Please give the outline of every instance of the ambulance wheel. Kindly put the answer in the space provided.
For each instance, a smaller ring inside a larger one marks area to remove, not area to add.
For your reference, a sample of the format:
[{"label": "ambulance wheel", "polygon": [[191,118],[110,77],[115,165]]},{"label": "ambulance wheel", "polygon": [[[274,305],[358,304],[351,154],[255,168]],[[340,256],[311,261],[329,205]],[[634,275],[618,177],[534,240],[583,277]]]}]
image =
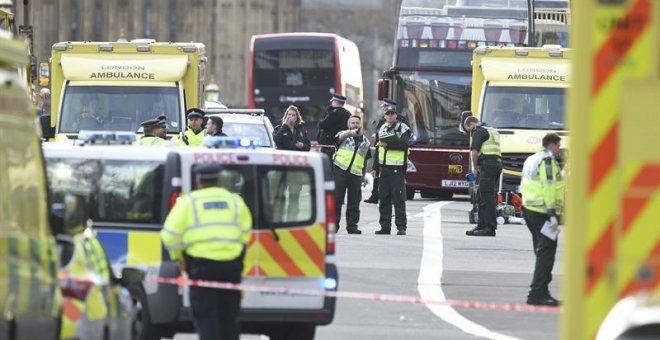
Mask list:
[{"label": "ambulance wheel", "polygon": [[161,334],[152,321],[150,315],[146,293],[142,287],[137,287],[131,288],[131,292],[135,301],[135,311],[133,319],[131,321],[131,337],[135,340],[161,340]]},{"label": "ambulance wheel", "polygon": [[411,188],[406,188],[406,199],[409,200],[413,200],[415,195],[415,190]]},{"label": "ambulance wheel", "polygon": [[291,323],[287,324],[279,325],[272,331],[268,335],[271,340],[286,340],[290,339],[303,340],[314,340],[316,325],[307,323]]}]

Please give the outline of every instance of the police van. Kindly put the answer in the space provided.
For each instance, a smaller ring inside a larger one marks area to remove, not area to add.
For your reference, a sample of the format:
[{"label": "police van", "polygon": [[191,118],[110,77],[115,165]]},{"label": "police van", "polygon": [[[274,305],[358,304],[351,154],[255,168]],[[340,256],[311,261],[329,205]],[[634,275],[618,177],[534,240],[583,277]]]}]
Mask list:
[{"label": "police van", "polygon": [[[81,179],[94,179],[97,189],[91,208],[93,223],[116,271],[128,266],[142,269],[147,273],[145,282],[132,293],[141,301],[142,339],[153,339],[191,329],[189,302],[179,287],[157,281],[164,278],[176,278],[180,274],[175,262],[170,260],[160,241],[159,234],[166,216],[178,197],[195,189],[193,173],[198,165],[213,163],[222,164],[221,185],[234,192],[241,194],[253,215],[254,226],[244,263],[243,283],[256,285],[330,292],[337,290],[338,274],[334,260],[335,238],[334,203],[334,187],[329,159],[318,153],[303,153],[252,147],[250,139],[239,142],[247,148],[199,148],[124,146],[113,145],[79,146],[56,144],[45,145],[44,150],[49,165],[64,163]],[[281,294],[272,291],[244,291],[241,315],[242,332],[266,334],[272,339],[313,339],[316,325],[329,324],[334,318],[335,298],[321,294],[313,296]]]}]

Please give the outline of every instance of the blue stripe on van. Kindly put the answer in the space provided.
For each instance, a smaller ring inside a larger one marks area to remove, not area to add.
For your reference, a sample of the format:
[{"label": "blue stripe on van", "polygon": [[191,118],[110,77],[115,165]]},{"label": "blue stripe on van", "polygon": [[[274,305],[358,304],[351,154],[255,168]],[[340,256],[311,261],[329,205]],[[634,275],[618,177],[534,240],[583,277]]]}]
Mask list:
[{"label": "blue stripe on van", "polygon": [[98,231],[97,234],[99,240],[102,244],[112,264],[125,264],[127,259],[128,245],[128,232],[112,232]]}]

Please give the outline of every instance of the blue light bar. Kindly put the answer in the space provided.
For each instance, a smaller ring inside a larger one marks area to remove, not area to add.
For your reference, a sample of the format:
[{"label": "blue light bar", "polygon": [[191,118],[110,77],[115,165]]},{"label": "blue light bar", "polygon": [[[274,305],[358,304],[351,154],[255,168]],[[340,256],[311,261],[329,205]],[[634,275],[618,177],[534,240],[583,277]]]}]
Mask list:
[{"label": "blue light bar", "polygon": [[88,144],[130,144],[136,141],[136,137],[135,133],[131,132],[102,131],[81,130],[78,135],[78,140]]},{"label": "blue light bar", "polygon": [[263,146],[263,140],[256,138],[243,137],[245,138],[222,137],[216,136],[205,136],[204,139],[204,146],[211,148],[246,148],[250,149],[259,147]]}]

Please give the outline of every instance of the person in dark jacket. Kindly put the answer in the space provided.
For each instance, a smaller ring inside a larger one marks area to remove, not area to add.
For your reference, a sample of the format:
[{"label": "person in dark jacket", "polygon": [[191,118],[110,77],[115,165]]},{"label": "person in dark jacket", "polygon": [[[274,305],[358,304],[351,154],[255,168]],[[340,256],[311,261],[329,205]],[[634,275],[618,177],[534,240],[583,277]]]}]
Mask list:
[{"label": "person in dark jacket", "polygon": [[228,136],[222,131],[223,125],[223,121],[221,117],[217,116],[210,116],[207,123],[206,130],[206,135],[209,136]]},{"label": "person in dark jacket", "polygon": [[[330,106],[327,107],[325,116],[318,124],[319,131],[318,138],[318,143],[322,145],[335,145],[335,135],[346,128],[348,121],[352,114],[344,108],[346,97],[336,93],[333,93],[330,102]],[[327,155],[332,159],[335,151],[334,147],[322,147],[321,151]]]},{"label": "person in dark jacket", "polygon": [[[277,149],[299,151],[309,151],[312,146],[308,138],[306,129],[303,128],[303,120],[299,110],[296,106],[292,105],[287,108],[282,119],[282,124],[275,128],[274,139]],[[300,192],[303,184],[300,180],[299,176],[289,176],[286,179],[287,186],[286,191],[288,194],[287,213],[284,222],[292,222],[297,220]]]}]

